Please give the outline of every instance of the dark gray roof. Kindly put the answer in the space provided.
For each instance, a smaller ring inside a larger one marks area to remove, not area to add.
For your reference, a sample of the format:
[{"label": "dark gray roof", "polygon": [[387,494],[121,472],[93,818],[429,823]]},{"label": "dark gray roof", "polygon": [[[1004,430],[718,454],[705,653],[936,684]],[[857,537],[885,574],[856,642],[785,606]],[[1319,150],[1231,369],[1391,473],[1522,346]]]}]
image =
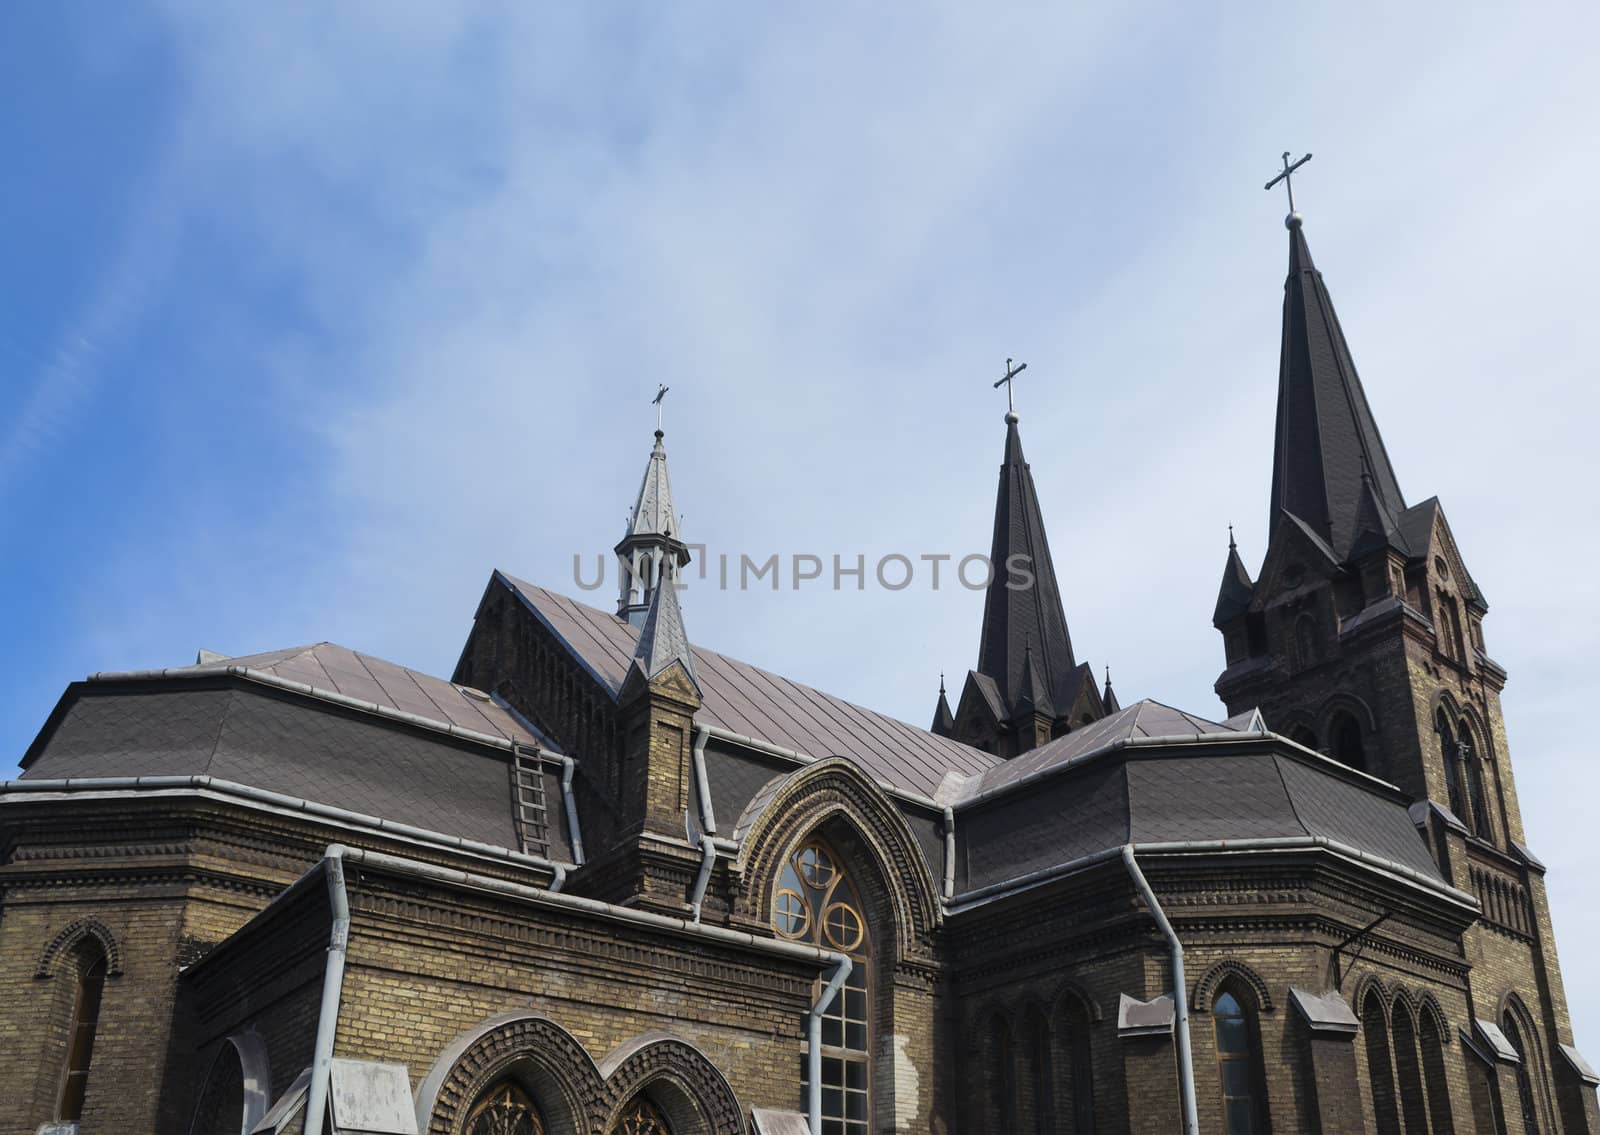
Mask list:
[{"label": "dark gray roof", "polygon": [[1275,527],[1280,510],[1299,519],[1334,550],[1336,560],[1345,560],[1356,540],[1363,492],[1363,473],[1370,475],[1372,490],[1384,515],[1396,517],[1406,506],[1322,276],[1313,263],[1301,225],[1290,226],[1290,257],[1285,289],[1270,528]]},{"label": "dark gray roof", "polygon": [[[68,692],[28,763],[24,779],[182,775],[209,776],[500,847],[518,848],[512,814],[508,753],[227,675],[211,674],[134,683],[78,683]],[[558,823],[551,830],[551,858],[571,857]],[[559,778],[553,770],[545,774],[547,799],[559,800]]]},{"label": "dark gray roof", "polygon": [[446,725],[453,725],[510,741],[550,749],[549,741],[533,733],[521,719],[483,693],[329,642],[320,643],[257,654],[224,658],[217,661],[169,670],[169,675],[198,674],[229,666],[249,668],[355,699],[405,712]]},{"label": "dark gray roof", "polygon": [[1228,555],[1213,615],[1213,625],[1219,628],[1232,619],[1248,610],[1254,595],[1254,584],[1237,550],[1236,543],[1230,538]]},{"label": "dark gray roof", "polygon": [[1444,883],[1398,794],[1316,755],[1289,750],[1278,738],[1241,735],[1238,747],[1211,741],[1189,747],[1130,748],[1065,769],[1061,774],[962,810],[955,830],[964,850],[965,877],[958,881],[963,892],[1007,880],[1128,843],[1155,844],[1317,837],[1344,844],[1406,868],[1439,884]]},{"label": "dark gray roof", "polygon": [[1063,766],[1116,742],[1134,737],[1179,736],[1237,732],[1231,727],[1192,715],[1155,701],[1146,699],[1057,738],[1044,745],[996,766],[962,783],[957,799],[964,802],[1032,776]]},{"label": "dark gray roof", "polygon": [[[697,645],[692,654],[703,701],[695,720],[817,759],[840,754],[854,760],[875,780],[895,788],[931,796],[950,771],[969,776],[998,764],[998,758]],[[636,649],[640,629],[615,616],[502,573],[496,573],[568,647],[613,696],[619,692]]]}]

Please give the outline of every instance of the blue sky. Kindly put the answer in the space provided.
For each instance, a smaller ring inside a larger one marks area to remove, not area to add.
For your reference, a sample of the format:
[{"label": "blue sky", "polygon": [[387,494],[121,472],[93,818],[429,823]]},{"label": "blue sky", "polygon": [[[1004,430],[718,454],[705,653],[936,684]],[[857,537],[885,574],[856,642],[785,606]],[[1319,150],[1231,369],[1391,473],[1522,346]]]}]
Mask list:
[{"label": "blue sky", "polygon": [[[200,646],[237,654],[326,639],[447,676],[492,568],[572,592],[572,558],[615,542],[648,450],[655,385],[668,383],[668,449],[686,536],[738,556],[986,551],[1004,405],[990,385],[1007,354],[1030,362],[1017,401],[1080,657],[1113,667],[1119,691],[1213,713],[1221,644],[1208,622],[1230,522],[1253,566],[1263,550],[1285,238],[1282,197],[1261,192],[1285,147],[1316,152],[1296,192],[1408,500],[1440,494],[1473,573],[1489,597],[1488,646],[1512,674],[1505,701],[1525,824],[1549,875],[1562,954],[1576,962],[1600,929],[1600,851],[1585,837],[1600,779],[1591,751],[1597,656],[1591,335],[1595,299],[1594,7],[1227,6],[895,6],[883,10],[492,5],[67,5],[0,6],[0,120],[10,157],[0,170],[0,357],[8,412],[0,418],[0,773],[20,756],[66,684],[96,670],[186,664]],[[939,673],[972,665],[982,599],[918,583],[903,591],[687,591],[684,615],[696,640],[920,723],[929,716]],[[1579,1041],[1600,1045],[1600,978],[1571,963],[1566,972]]]}]

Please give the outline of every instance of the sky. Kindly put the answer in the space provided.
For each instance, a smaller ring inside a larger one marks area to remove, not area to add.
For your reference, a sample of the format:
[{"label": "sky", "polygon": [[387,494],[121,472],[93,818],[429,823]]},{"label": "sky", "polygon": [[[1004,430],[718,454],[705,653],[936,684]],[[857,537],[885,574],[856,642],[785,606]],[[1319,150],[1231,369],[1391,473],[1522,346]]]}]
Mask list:
[{"label": "sky", "polygon": [[[1600,785],[1590,709],[1600,698],[1594,431],[1595,183],[1600,7],[1547,5],[975,5],[91,4],[0,5],[0,224],[0,382],[0,776],[9,775],[67,684],[95,671],[190,664],[201,647],[236,655],[326,639],[448,677],[494,568],[582,597],[574,571],[619,538],[656,426],[650,399],[664,383],[666,443],[685,538],[732,558],[921,556],[986,552],[1004,432],[1003,360],[1027,361],[1015,397],[1079,657],[1112,670],[1123,703],[1146,696],[1217,717],[1221,642],[1209,623],[1231,523],[1252,569],[1264,551],[1285,241],[1282,191],[1262,192],[1286,148],[1316,156],[1295,178],[1297,201],[1409,502],[1439,494],[1473,577],[1488,596],[1487,647],[1511,674],[1504,701],[1528,842],[1544,861],[1578,1042],[1600,1049],[1600,971],[1579,964],[1600,932],[1600,844],[1587,835]],[[833,587],[823,579],[743,590],[689,582],[683,615],[695,641],[923,725],[940,679],[974,665],[982,595],[919,571],[905,589]]]}]

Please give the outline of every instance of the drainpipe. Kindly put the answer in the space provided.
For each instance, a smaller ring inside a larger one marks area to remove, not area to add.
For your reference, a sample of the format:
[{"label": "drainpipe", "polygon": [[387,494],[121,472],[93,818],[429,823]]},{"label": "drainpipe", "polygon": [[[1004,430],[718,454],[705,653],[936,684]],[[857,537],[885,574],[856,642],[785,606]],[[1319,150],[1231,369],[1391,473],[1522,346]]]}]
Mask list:
[{"label": "drainpipe", "polygon": [[944,806],[943,812],[944,861],[943,866],[943,897],[948,901],[954,894],[956,844],[954,811],[952,806]]},{"label": "drainpipe", "polygon": [[333,844],[326,849],[324,861],[333,920],[327,952],[323,989],[314,1045],[313,1069],[303,1127],[304,1135],[322,1135],[328,1103],[331,1069],[350,927],[350,913],[344,873],[344,845]]},{"label": "drainpipe", "polygon": [[1181,1100],[1185,1135],[1199,1135],[1198,1113],[1195,1089],[1182,945],[1136,860],[1134,845],[1130,843],[1122,847],[1122,858],[1127,870],[1169,946],[1173,985],[1173,996],[1176,1018],[1176,1033]]},{"label": "drainpipe", "polygon": [[702,725],[697,732],[692,751],[693,770],[695,778],[697,795],[700,808],[702,830],[713,835],[718,831],[709,786],[705,757],[705,747],[710,734],[710,726]]},{"label": "drainpipe", "polygon": [[[822,1135],[821,1030],[822,1016],[839,992],[854,966],[848,955],[838,954],[835,971],[810,1011],[808,1023],[808,1120],[810,1135]],[[308,1130],[307,1135],[317,1135]]]},{"label": "drainpipe", "polygon": [[691,898],[691,922],[700,923],[702,903],[708,886],[716,855],[716,844],[713,836],[705,833],[701,838],[702,860]]},{"label": "drainpipe", "polygon": [[562,755],[562,770],[561,787],[571,845],[572,855],[575,865],[582,866],[585,861],[581,834],[572,787],[575,765],[574,759],[570,756]]}]

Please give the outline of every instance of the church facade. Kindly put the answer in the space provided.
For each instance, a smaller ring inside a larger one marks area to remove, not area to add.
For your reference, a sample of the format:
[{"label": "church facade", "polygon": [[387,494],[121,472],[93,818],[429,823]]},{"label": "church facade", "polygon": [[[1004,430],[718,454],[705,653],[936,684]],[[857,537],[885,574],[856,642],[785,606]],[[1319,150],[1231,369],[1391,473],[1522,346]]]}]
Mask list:
[{"label": "church facade", "polygon": [[1574,1048],[1540,863],[1522,826],[1499,695],[1506,678],[1484,644],[1486,606],[1436,498],[1410,506],[1403,497],[1298,215],[1290,215],[1269,548],[1255,576],[1231,544],[1212,621],[1223,637],[1222,711],[1200,715],[1146,699],[1126,706],[1075,652],[1017,416],[1008,413],[978,663],[922,730],[693,643],[675,584],[687,563],[660,430],[617,559],[625,569],[615,609],[602,610],[496,571],[448,681],[328,643],[144,672],[101,673],[69,686],[0,796],[0,1056],[10,1082],[0,1133],[603,1135],[1163,1132],[1600,1133],[1599,1077]]}]

